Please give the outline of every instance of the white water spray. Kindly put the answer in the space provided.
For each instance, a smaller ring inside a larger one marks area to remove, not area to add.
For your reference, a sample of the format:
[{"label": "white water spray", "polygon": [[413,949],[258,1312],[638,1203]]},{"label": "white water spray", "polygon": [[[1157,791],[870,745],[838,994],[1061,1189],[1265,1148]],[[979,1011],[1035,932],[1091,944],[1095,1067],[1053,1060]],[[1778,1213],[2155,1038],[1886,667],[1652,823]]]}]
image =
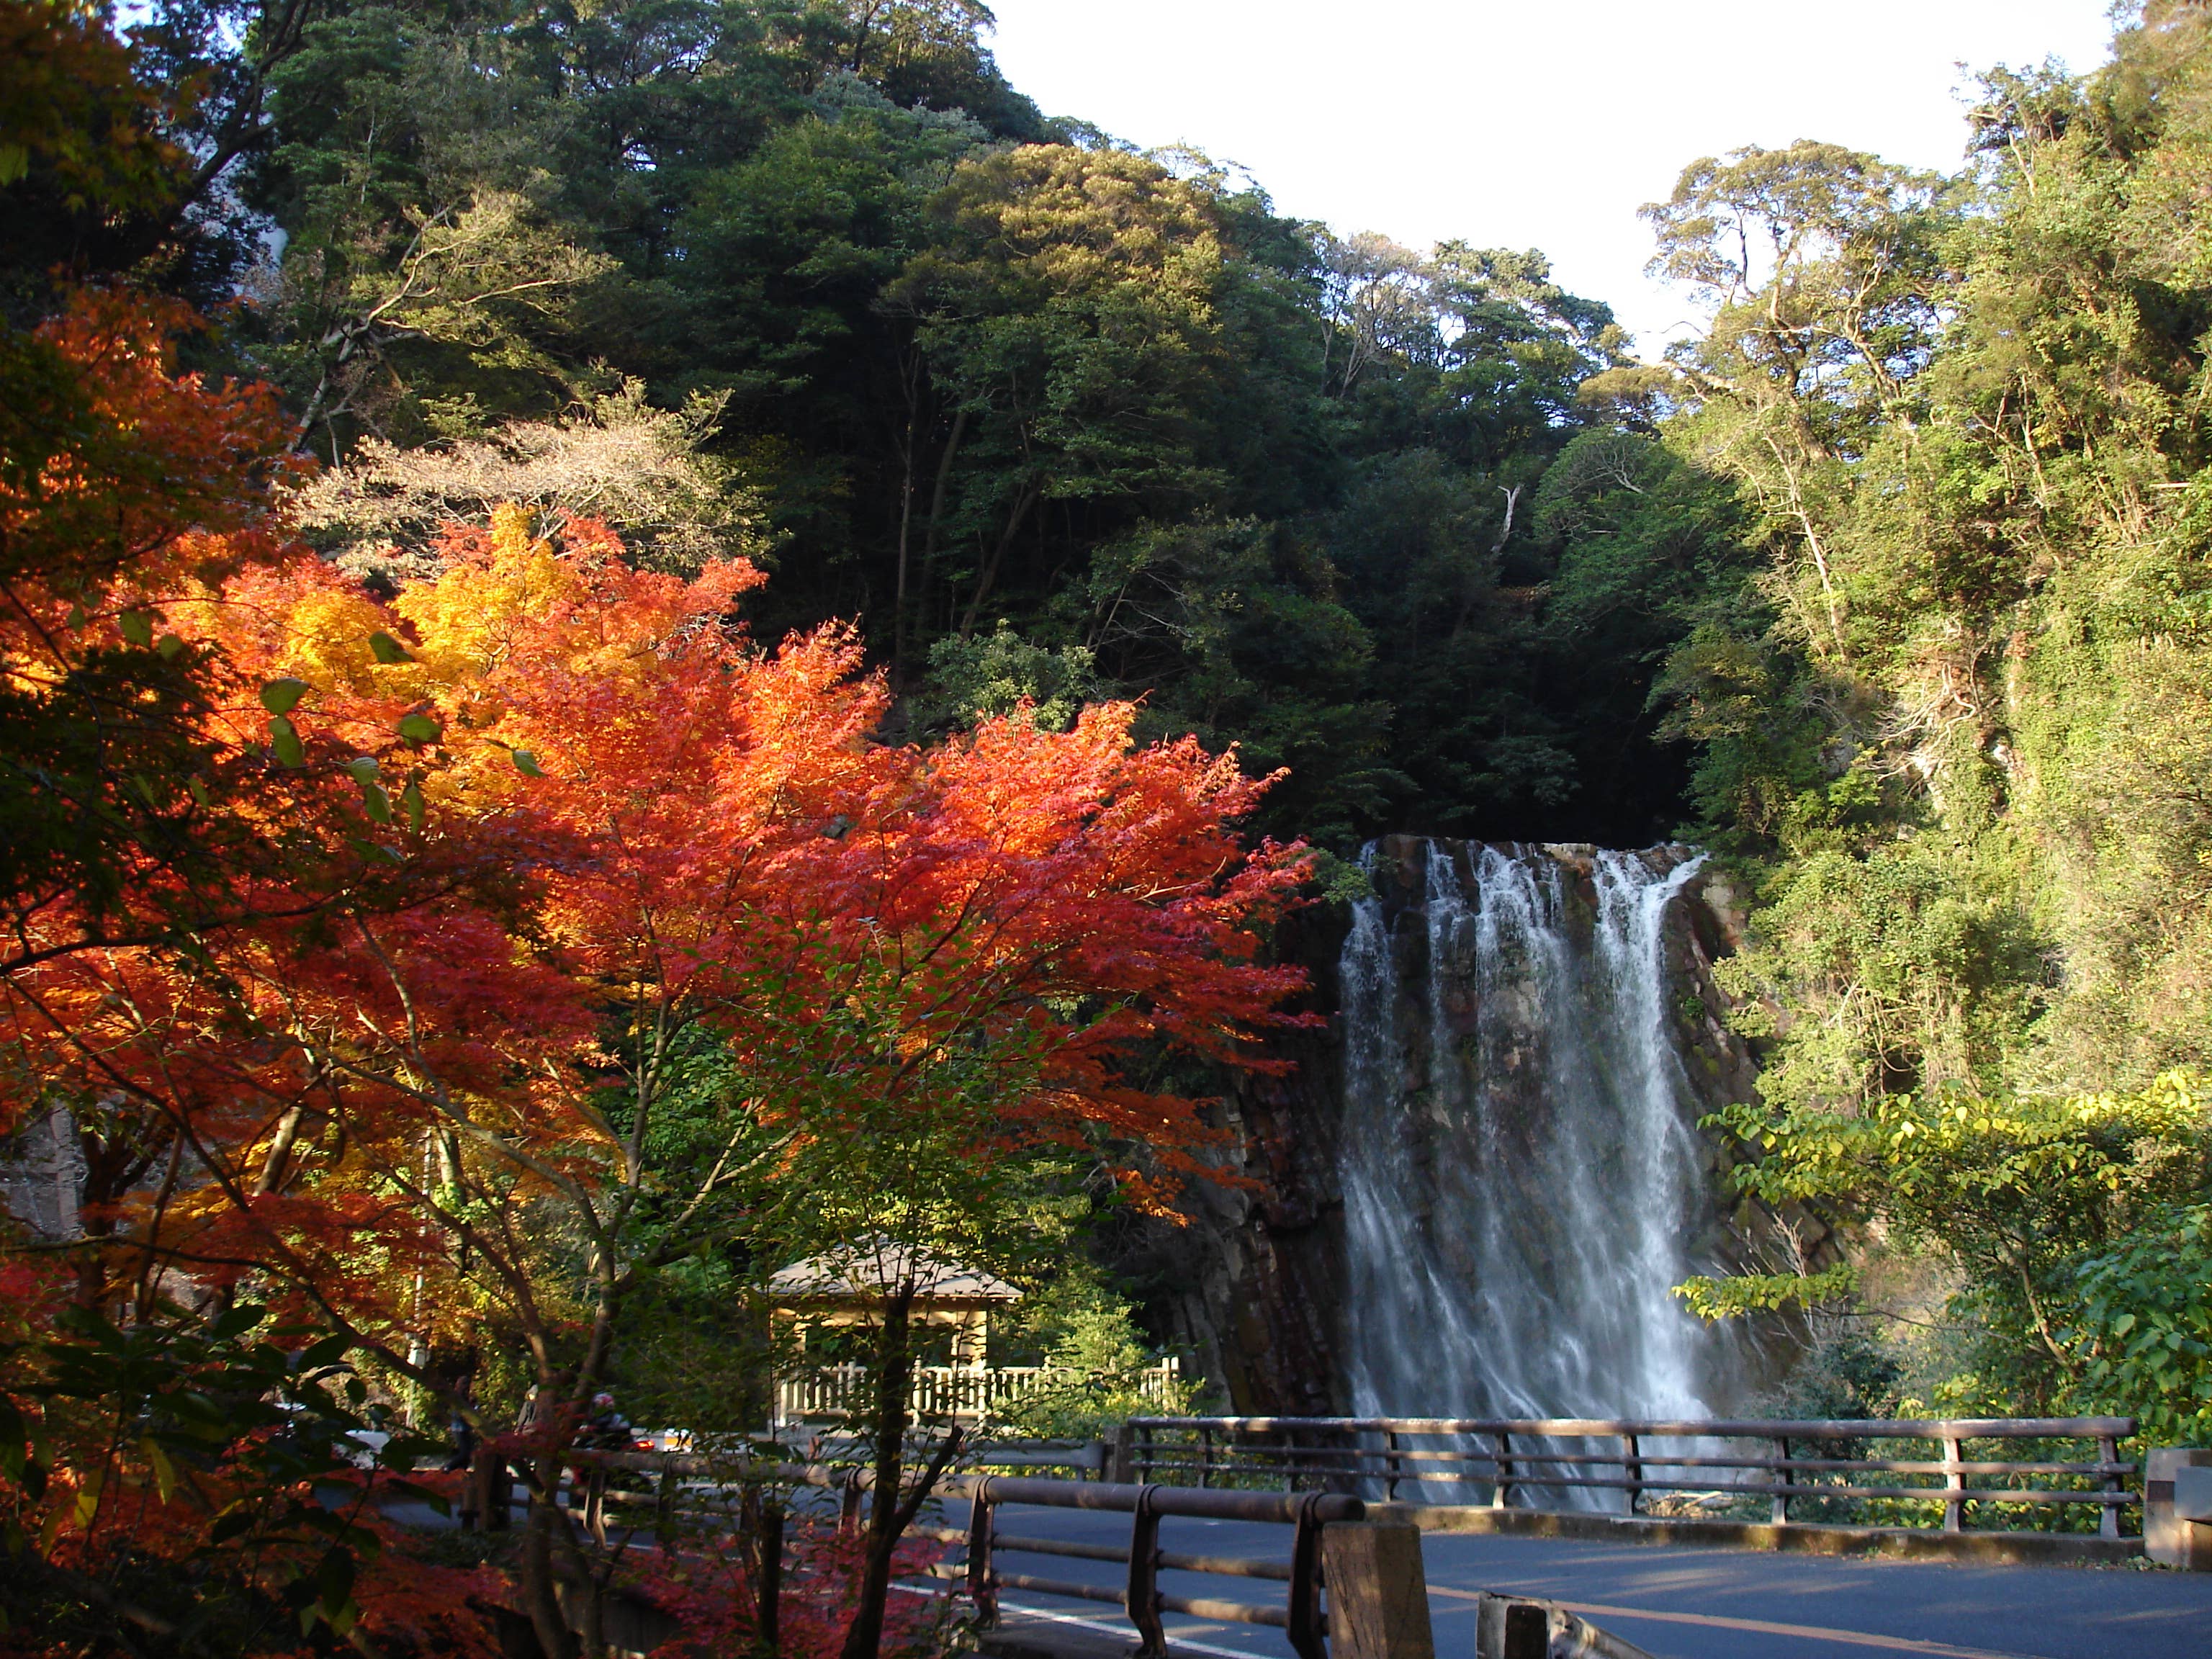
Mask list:
[{"label": "white water spray", "polygon": [[1666,911],[1704,860],[1680,852],[1588,854],[1588,885],[1574,898],[1577,873],[1551,850],[1430,842],[1419,905],[1359,902],[1340,962],[1346,1079],[1341,1161],[1349,1282],[1348,1354],[1353,1407],[1361,1415],[1707,1417],[1715,1345],[1671,1291],[1694,1267],[1687,1250],[1707,1199],[1695,1100],[1668,1018],[1662,927]]}]

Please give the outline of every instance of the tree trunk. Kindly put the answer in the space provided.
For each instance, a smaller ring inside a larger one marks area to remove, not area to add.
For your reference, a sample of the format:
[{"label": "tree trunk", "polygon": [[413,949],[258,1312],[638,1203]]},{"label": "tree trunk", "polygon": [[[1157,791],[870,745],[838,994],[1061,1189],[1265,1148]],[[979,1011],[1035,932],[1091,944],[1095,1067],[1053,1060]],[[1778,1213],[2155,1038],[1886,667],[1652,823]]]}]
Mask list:
[{"label": "tree trunk", "polygon": [[956,410],[952,427],[937,468],[924,535],[923,547],[915,600],[917,633],[926,631],[932,576],[939,545],[939,531],[951,469],[962,442],[969,412],[964,406]]},{"label": "tree trunk", "polygon": [[901,1285],[887,1297],[878,1349],[872,1499],[855,1613],[842,1650],[841,1659],[876,1659],[881,1643],[892,1559],[901,1530],[899,1510],[912,1365],[909,1318],[915,1288],[910,1282]]},{"label": "tree trunk", "polygon": [[579,1659],[580,1648],[560,1607],[555,1566],[555,1528],[563,1524],[556,1503],[562,1464],[556,1456],[541,1456],[536,1459],[536,1489],[532,1492],[521,1565],[521,1590],[524,1607],[546,1659]]},{"label": "tree trunk", "polygon": [[1042,489],[1040,482],[1033,482],[1024,487],[1016,501],[1006,526],[981,573],[959,630],[963,638],[972,635],[983,603],[993,587],[1004,557]]},{"label": "tree trunk", "polygon": [[757,1639],[763,1652],[775,1654],[780,1644],[780,1617],[785,1517],[781,1500],[772,1497],[761,1504],[756,1556],[755,1594]]},{"label": "tree trunk", "polygon": [[895,691],[903,688],[908,599],[909,550],[914,499],[914,453],[916,441],[915,416],[910,404],[906,437],[903,447],[900,514],[897,543],[890,678]]}]

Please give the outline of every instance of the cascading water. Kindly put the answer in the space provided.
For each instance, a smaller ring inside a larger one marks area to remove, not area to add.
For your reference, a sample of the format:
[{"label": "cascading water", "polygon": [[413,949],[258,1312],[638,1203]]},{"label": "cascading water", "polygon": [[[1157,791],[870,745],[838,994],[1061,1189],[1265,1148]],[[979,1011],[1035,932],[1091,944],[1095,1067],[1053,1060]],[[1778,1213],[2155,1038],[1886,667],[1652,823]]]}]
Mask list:
[{"label": "cascading water", "polygon": [[1418,889],[1403,902],[1360,902],[1340,961],[1346,1080],[1340,1173],[1346,1231],[1348,1370],[1355,1411],[1363,1415],[1705,1417],[1727,1359],[1671,1291],[1697,1267],[1689,1253],[1708,1203],[1695,1097],[1670,1025],[1663,946],[1664,913],[1704,860],[1680,848],[1636,853],[1429,842]]}]

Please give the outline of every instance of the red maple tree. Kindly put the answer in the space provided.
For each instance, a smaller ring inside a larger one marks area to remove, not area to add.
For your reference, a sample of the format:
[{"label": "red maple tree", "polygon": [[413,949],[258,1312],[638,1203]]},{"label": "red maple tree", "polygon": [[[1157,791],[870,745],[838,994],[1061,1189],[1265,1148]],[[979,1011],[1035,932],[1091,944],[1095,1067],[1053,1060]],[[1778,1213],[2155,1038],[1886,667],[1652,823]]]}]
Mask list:
[{"label": "red maple tree", "polygon": [[[886,695],[838,627],[758,649],[730,614],[757,572],[721,564],[688,581],[629,568],[605,527],[580,522],[548,538],[514,508],[447,537],[445,570],[382,601],[301,553],[177,532],[118,574],[160,658],[195,665],[198,697],[175,720],[195,766],[177,793],[246,835],[216,882],[175,877],[177,892],[222,899],[116,938],[93,905],[53,892],[18,914],[5,1030],[37,1098],[99,1103],[154,1129],[161,1179],[102,1206],[146,1286],[175,1267],[216,1295],[249,1279],[426,1386],[424,1303],[490,1310],[528,1347],[542,1425],[573,1424],[605,1371],[623,1297],[741,1170],[730,1156],[765,1126],[799,1142],[838,1132],[823,1102],[927,1116],[945,1054],[1007,1056],[971,1158],[1099,1133],[1147,1149],[1152,1166],[1125,1171],[1133,1194],[1155,1206],[1207,1136],[1194,1099],[1131,1081],[1125,1061],[1161,1049],[1248,1066],[1297,975],[1255,963],[1256,933],[1303,878],[1296,849],[1242,850],[1231,827],[1263,787],[1190,743],[1133,748],[1128,708],[1094,709],[1066,734],[1011,716],[932,751],[873,743]],[[659,1129],[678,1054],[702,1037],[738,1060],[750,1092],[729,1103],[724,1157],[666,1161]],[[571,1641],[552,1586],[582,1563],[561,1510],[539,1502],[524,1544],[525,1600],[550,1653]],[[872,1650],[894,1529],[900,1437],[890,1437],[857,1650]],[[557,1432],[538,1445],[537,1489],[550,1495],[562,1468]]]}]

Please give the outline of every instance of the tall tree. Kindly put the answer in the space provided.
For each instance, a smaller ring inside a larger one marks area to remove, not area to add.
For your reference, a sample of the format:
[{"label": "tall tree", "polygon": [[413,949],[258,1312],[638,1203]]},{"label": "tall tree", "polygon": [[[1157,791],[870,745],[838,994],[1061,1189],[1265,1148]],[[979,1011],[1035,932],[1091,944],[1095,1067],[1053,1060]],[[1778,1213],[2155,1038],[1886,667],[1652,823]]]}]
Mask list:
[{"label": "tall tree", "polygon": [[[711,564],[694,580],[631,570],[604,530],[578,522],[555,544],[504,508],[489,529],[452,534],[442,574],[402,585],[388,605],[308,558],[168,597],[161,617],[187,651],[222,659],[259,692],[208,709],[206,741],[244,764],[295,775],[281,866],[251,872],[256,908],[153,947],[52,953],[82,921],[62,899],[25,921],[30,959],[10,979],[8,1015],[27,1108],[40,1099],[113,1097],[165,1136],[190,1201],[124,1205],[137,1255],[223,1282],[246,1271],[276,1282],[399,1374],[426,1386],[424,1284],[454,1313],[476,1304],[528,1346],[544,1432],[524,1582],[542,1643],[568,1650],[553,1583],[580,1547],[552,1501],[565,1437],[605,1374],[625,1296],[721,1213],[721,1194],[794,1135],[823,1135],[823,1079],[844,1079],[844,1111],[928,1117],[951,1059],[979,1055],[1005,1073],[962,1150],[972,1160],[1097,1129],[1182,1169],[1205,1132],[1194,1102],[1125,1081],[1121,1065],[1162,1045],[1231,1064],[1266,1065],[1252,1042],[1297,975],[1252,964],[1253,933],[1302,877],[1293,855],[1240,853],[1229,827],[1261,787],[1190,744],[1132,751],[1127,708],[1096,714],[1061,735],[1017,717],[933,753],[867,744],[885,700],[837,629],[758,654],[724,616],[757,572]],[[662,1126],[665,1104],[702,1037],[726,1048],[745,1077],[701,1159]],[[872,1571],[861,1629],[879,1622],[884,1553]]]}]

